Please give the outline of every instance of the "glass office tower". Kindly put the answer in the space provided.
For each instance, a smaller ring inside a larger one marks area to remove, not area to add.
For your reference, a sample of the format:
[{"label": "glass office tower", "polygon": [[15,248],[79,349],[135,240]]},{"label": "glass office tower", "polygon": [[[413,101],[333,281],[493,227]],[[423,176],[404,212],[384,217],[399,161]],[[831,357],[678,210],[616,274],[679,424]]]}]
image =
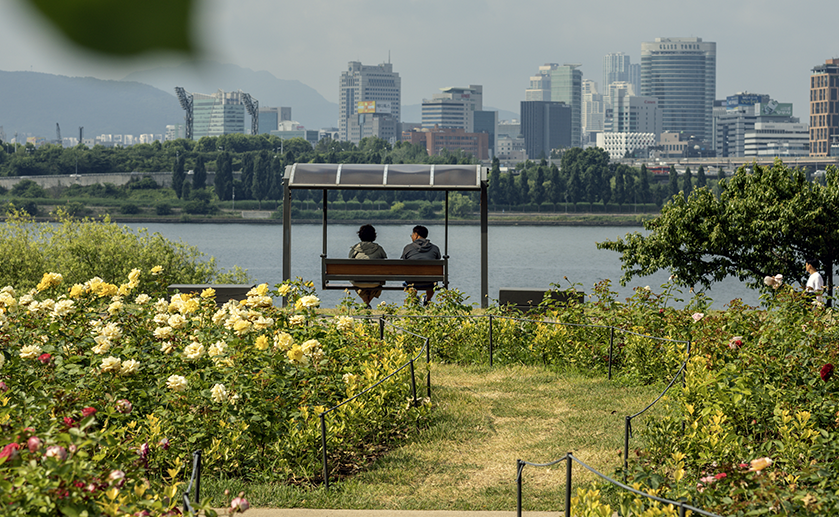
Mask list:
[{"label": "glass office tower", "polygon": [[716,42],[703,42],[701,38],[656,38],[655,42],[643,42],[641,57],[641,95],[658,99],[662,115],[662,131],[682,132],[704,142],[711,142],[713,137],[713,106],[716,93]]}]

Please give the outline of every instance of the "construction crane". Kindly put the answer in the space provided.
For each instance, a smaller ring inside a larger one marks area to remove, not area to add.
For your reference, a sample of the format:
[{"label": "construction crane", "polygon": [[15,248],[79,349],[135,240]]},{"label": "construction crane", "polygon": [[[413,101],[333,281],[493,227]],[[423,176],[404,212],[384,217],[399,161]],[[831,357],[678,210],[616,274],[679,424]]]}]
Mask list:
[{"label": "construction crane", "polygon": [[185,91],[185,89],[181,87],[175,87],[175,91],[181,106],[185,111],[185,118],[186,126],[185,137],[190,140],[193,139],[193,95]]},{"label": "construction crane", "polygon": [[62,141],[60,128],[59,123],[56,123],[56,144],[61,145],[62,145]]},{"label": "construction crane", "polygon": [[258,134],[259,130],[259,126],[258,122],[259,112],[258,110],[259,104],[257,100],[253,99],[251,95],[243,92],[239,90],[242,100],[245,105],[248,112],[252,118],[251,130],[252,130],[251,134],[254,135]]}]

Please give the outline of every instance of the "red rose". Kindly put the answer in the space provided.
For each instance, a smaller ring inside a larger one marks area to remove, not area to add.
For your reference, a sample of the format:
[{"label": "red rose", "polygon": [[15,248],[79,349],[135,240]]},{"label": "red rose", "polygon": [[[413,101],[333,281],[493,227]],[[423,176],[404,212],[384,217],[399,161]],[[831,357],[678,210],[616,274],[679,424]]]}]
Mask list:
[{"label": "red rose", "polygon": [[82,411],[83,418],[85,418],[92,415],[96,413],[97,411],[95,408],[91,407],[84,407]]},{"label": "red rose", "polygon": [[20,444],[12,442],[5,446],[0,453],[0,458],[7,457],[11,459],[17,455],[17,452],[20,448]]},{"label": "red rose", "polygon": [[820,375],[821,379],[826,382],[832,377],[834,371],[834,367],[831,363],[827,363],[821,368]]},{"label": "red rose", "polygon": [[727,477],[727,474],[723,472],[721,473],[719,473],[714,476],[716,480],[721,480]]},{"label": "red rose", "polygon": [[50,362],[51,358],[51,354],[47,353],[42,353],[38,358],[39,361],[43,364],[47,364]]},{"label": "red rose", "polygon": [[64,417],[63,420],[66,426],[67,425],[69,427],[73,427],[76,425],[76,421],[73,418],[69,417]]}]

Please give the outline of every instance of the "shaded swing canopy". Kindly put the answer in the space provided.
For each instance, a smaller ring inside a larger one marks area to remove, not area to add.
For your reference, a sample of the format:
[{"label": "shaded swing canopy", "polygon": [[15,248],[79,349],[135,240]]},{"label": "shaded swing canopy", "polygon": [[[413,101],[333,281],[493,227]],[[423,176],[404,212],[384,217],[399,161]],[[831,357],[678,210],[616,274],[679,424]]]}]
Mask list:
[{"label": "shaded swing canopy", "polygon": [[488,168],[480,165],[420,164],[344,164],[296,163],[286,167],[283,183],[284,187],[283,210],[283,281],[291,278],[291,191],[295,189],[323,190],[323,248],[322,259],[326,259],[328,199],[326,193],[330,190],[392,190],[445,191],[445,231],[444,258],[448,260],[448,191],[480,191],[481,265],[481,307],[487,307],[488,299],[487,250],[488,203],[487,192],[487,178]]}]

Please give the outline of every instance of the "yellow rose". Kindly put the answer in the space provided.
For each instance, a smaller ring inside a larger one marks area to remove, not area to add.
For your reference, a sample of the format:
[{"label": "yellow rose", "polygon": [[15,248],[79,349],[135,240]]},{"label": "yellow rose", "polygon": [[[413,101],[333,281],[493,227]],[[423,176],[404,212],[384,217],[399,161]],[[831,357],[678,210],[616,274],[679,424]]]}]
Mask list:
[{"label": "yellow rose", "polygon": [[216,291],[212,288],[208,288],[203,290],[200,296],[205,299],[210,299],[215,298],[216,294]]},{"label": "yellow rose", "polygon": [[268,337],[264,335],[261,335],[256,338],[255,343],[255,347],[259,350],[265,350],[269,347]]}]

